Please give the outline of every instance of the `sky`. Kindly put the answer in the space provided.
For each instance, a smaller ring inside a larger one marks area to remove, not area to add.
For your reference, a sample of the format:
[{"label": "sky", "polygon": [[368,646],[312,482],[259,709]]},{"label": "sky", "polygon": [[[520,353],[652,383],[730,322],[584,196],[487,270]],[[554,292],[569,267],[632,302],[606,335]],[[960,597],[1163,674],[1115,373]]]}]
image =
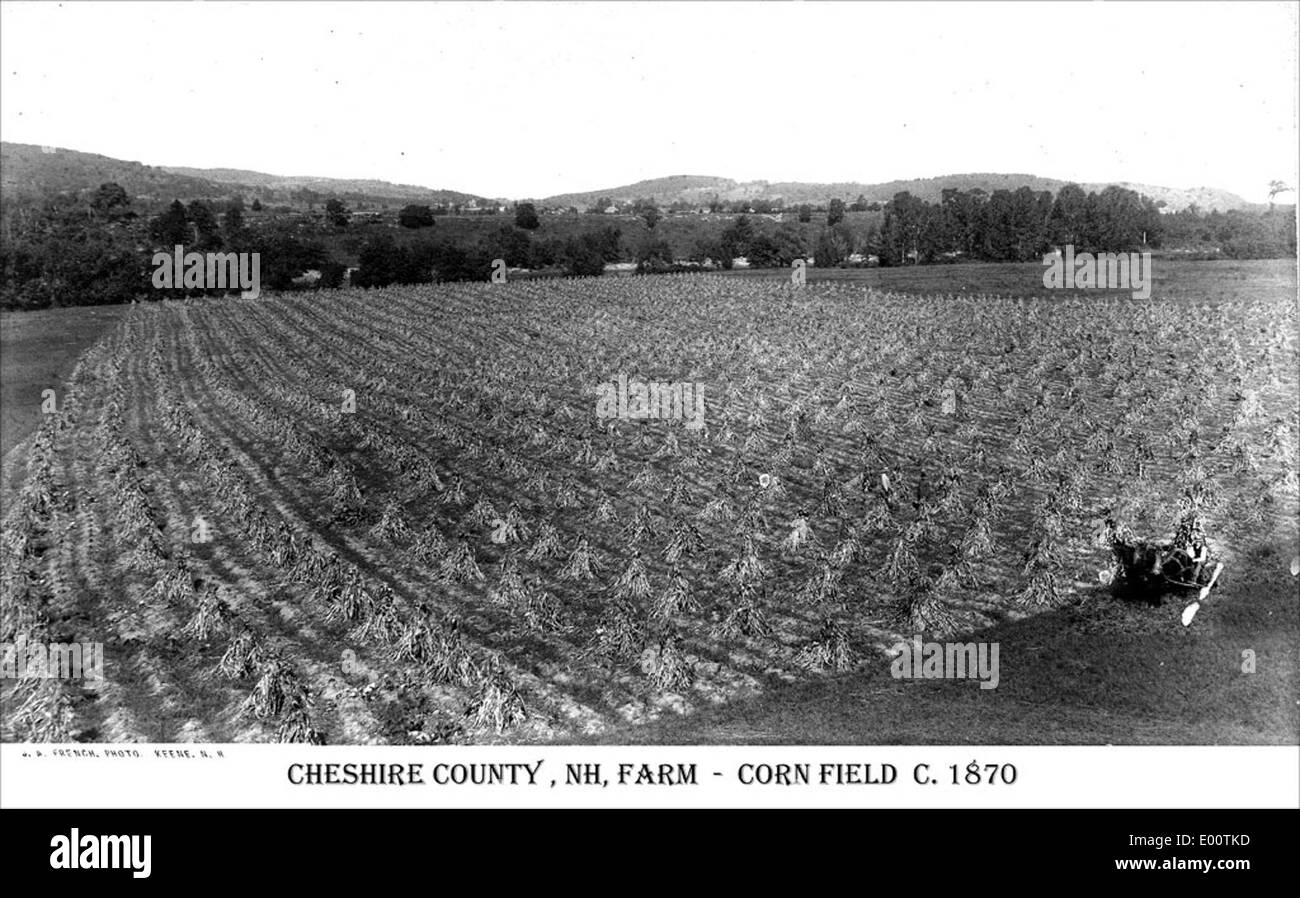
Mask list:
[{"label": "sky", "polygon": [[277,174],[379,179],[497,197],[523,198],[592,190],[673,174],[715,175],[740,180],[874,182],[966,172],[1028,173],[1084,182],[1128,181],[1173,187],[1211,186],[1264,202],[1270,180],[1297,181],[1297,5],[1269,3],[666,3],[215,2],[211,3],[0,3],[0,139],[87,151],[148,164],[249,169]]}]

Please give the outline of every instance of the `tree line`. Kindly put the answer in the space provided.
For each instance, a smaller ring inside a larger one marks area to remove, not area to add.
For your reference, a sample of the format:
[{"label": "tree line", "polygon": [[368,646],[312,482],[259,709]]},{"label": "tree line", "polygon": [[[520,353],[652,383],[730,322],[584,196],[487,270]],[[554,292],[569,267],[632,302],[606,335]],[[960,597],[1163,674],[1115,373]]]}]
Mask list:
[{"label": "tree line", "polygon": [[[1169,244],[1188,257],[1269,258],[1296,256],[1294,207],[1204,213],[1194,207],[1168,215],[1148,198],[1116,185],[1092,193],[1070,184],[1055,193],[1029,189],[945,190],[936,202],[902,192],[875,210],[834,199],[818,212],[810,206],[793,208],[779,225],[744,214],[717,220],[667,223],[653,200],[633,204],[645,228],[630,236],[594,217],[566,235],[528,202],[515,205],[514,222],[485,233],[444,236],[431,207],[412,204],[400,211],[397,229],[373,223],[358,231],[351,211],[336,196],[327,199],[320,219],[261,211],[259,202],[172,202],[153,214],[138,208],[122,187],[111,182],[83,195],[61,192],[35,198],[7,199],[0,210],[0,309],[114,303],[156,295],[150,284],[153,253],[181,245],[191,252],[259,252],[263,287],[282,290],[487,279],[495,258],[512,267],[548,270],[576,276],[599,275],[610,261],[635,261],[638,272],[655,273],[709,265],[727,269],[740,257],[756,268],[788,267],[794,259],[812,258],[819,267],[870,264],[888,266],[966,261],[1028,262],[1069,243],[1079,252],[1157,250]],[[351,276],[344,258],[357,260]]]},{"label": "tree line", "polygon": [[370,236],[360,248],[358,266],[351,276],[352,286],[367,287],[487,279],[495,259],[501,259],[511,268],[546,269],[558,270],[569,276],[594,276],[603,273],[606,263],[619,260],[622,252],[622,234],[618,228],[608,227],[565,238],[534,239],[526,228],[506,225],[478,241],[462,243],[447,239],[423,239],[401,244],[389,232]]}]

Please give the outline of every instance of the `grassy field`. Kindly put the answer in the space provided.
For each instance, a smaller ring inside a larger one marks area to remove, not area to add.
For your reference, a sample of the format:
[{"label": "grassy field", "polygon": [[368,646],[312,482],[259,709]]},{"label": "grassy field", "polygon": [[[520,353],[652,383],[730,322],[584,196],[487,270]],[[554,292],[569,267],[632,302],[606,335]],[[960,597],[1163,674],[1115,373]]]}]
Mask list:
[{"label": "grassy field", "polygon": [[[39,416],[41,380],[73,369],[53,351],[106,326],[106,315],[6,319],[6,338],[40,365],[34,374],[5,358],[18,400],[12,419],[34,433],[4,484],[3,639],[104,642],[106,681],[95,690],[57,681],[4,686],[4,738],[133,741],[847,743],[1292,743],[1300,732],[1297,582],[1289,567],[1297,552],[1300,341],[1294,264],[1166,263],[1149,301],[1118,293],[1041,296],[1041,266],[961,266],[833,272],[796,292],[779,273],[460,284],[132,306],[82,355],[54,416]],[[1161,539],[1182,520],[1201,519],[1226,573],[1189,628],[1179,621],[1186,598],[1150,605],[1120,602],[1098,584],[1113,563],[1101,527],[1107,516]],[[1000,684],[892,678],[890,647],[913,637],[1000,644]],[[596,396],[621,378],[704,385],[704,424],[603,417]]]},{"label": "grassy field", "polygon": [[40,416],[42,390],[49,389],[59,390],[79,355],[121,317],[127,306],[107,306],[103,307],[74,307],[22,313],[0,313],[0,457],[7,455],[12,447],[34,431]]},{"label": "grassy field", "polygon": [[[1066,607],[965,635],[963,640],[1000,643],[1001,681],[995,690],[980,690],[974,681],[893,679],[886,664],[813,682],[777,685],[687,718],[669,717],[632,731],[616,728],[593,741],[677,744],[1296,744],[1300,731],[1300,678],[1296,648],[1300,640],[1294,578],[1287,585],[1290,546],[1263,546],[1241,561],[1243,569],[1224,582],[1190,629],[1180,625],[1181,602],[1171,601],[1158,608],[1118,604],[1100,585],[1079,590]],[[1243,651],[1255,653],[1256,670],[1243,672]]]},{"label": "grassy field", "polygon": [[[983,295],[1050,298],[1099,296],[1130,297],[1133,290],[1046,290],[1042,281],[1044,265],[1037,263],[972,263],[881,268],[806,269],[809,283],[850,283],[886,292],[964,296]],[[1283,295],[1296,284],[1296,262],[1292,260],[1236,261],[1178,261],[1155,259],[1152,264],[1153,296],[1172,301],[1217,301],[1230,298],[1247,298],[1261,290]],[[744,269],[718,273],[722,276],[765,280],[790,277],[788,272]]]}]

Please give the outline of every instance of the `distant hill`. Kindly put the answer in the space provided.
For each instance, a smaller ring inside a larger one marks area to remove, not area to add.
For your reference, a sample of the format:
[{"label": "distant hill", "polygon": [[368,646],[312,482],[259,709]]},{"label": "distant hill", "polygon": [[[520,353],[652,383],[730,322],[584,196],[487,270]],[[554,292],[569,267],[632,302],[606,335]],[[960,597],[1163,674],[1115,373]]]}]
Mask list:
[{"label": "distant hill", "polygon": [[181,167],[164,167],[164,171],[183,176],[194,177],[229,185],[238,185],[285,193],[297,190],[309,190],[324,194],[335,194],[341,196],[356,195],[413,202],[446,203],[491,202],[482,197],[455,191],[392,183],[380,180],[360,180],[305,176],[280,176],[252,171],[229,169],[201,169]]},{"label": "distant hill", "polygon": [[106,182],[118,182],[135,200],[156,201],[260,197],[264,202],[290,202],[295,192],[306,190],[360,201],[381,202],[469,203],[496,204],[492,201],[466,193],[371,180],[354,180],[299,176],[281,176],[251,171],[155,166],[67,149],[4,142],[0,144],[0,192],[9,197],[54,192],[86,193]]},{"label": "distant hill", "polygon": [[[498,201],[462,192],[374,180],[341,179],[311,176],[284,176],[244,170],[154,166],[61,148],[48,152],[40,146],[0,142],[0,191],[7,196],[58,191],[87,192],[110,180],[121,184],[132,197],[143,200],[250,198],[256,196],[267,202],[292,202],[306,190],[321,196],[335,195],[353,201],[389,205],[409,202],[496,205]],[[604,197],[620,203],[648,196],[663,205],[678,201],[705,206],[714,195],[723,201],[780,197],[786,204],[823,203],[834,197],[850,202],[863,195],[869,202],[885,202],[904,190],[926,200],[937,201],[945,188],[994,190],[1024,187],[1057,192],[1067,181],[1028,174],[974,173],[876,183],[848,182],[831,183],[740,181],[714,176],[676,175],[598,190],[556,195],[539,201],[546,206],[574,206],[584,210]],[[1122,182],[1118,185],[1135,190],[1178,211],[1194,203],[1203,211],[1260,208],[1229,192],[1207,187],[1183,189]],[[1083,183],[1084,190],[1102,190],[1107,184]]]},{"label": "distant hill", "polygon": [[[897,192],[906,191],[929,201],[938,201],[944,189],[981,190],[1014,189],[1028,185],[1032,190],[1057,192],[1067,181],[1028,174],[970,173],[877,183],[847,182],[826,183],[757,181],[741,182],[721,177],[681,175],[643,181],[628,185],[578,193],[561,194],[541,200],[547,206],[575,206],[584,210],[604,197],[619,202],[648,197],[665,206],[677,200],[702,206],[715,196],[724,201],[781,198],[786,204],[823,203],[835,197],[850,203],[862,195],[869,202],[888,202]],[[1174,211],[1194,203],[1204,211],[1250,208],[1254,205],[1227,191],[1205,187],[1185,189],[1121,182],[1119,185],[1146,195],[1157,201],[1163,200]],[[1109,185],[1101,183],[1081,183],[1085,190],[1098,191]]]},{"label": "distant hill", "polygon": [[92,191],[105,182],[117,182],[134,198],[158,200],[216,198],[233,194],[231,187],[201,178],[173,173],[161,168],[95,154],[57,148],[50,152],[40,146],[2,142],[0,146],[0,193],[7,197],[63,192],[76,193]]}]

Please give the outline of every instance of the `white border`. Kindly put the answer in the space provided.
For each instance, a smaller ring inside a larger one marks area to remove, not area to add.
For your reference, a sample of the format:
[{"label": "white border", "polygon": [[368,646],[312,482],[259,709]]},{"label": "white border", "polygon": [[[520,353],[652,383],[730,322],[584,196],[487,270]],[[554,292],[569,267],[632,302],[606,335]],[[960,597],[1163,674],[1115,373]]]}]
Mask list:
[{"label": "white border", "polygon": [[[8,744],[0,746],[0,806],[12,808],[852,808],[1300,808],[1300,747],[1104,746],[848,746],[742,747],[638,746],[441,746],[430,747],[248,745],[50,745]],[[426,782],[422,785],[292,785],[287,777],[290,763],[419,764]],[[535,785],[452,786],[429,783],[435,764],[530,764],[543,763]],[[697,785],[618,785],[618,764],[695,764]],[[736,774],[743,764],[809,764],[812,785],[742,785]],[[876,779],[886,763],[897,768],[897,781],[888,785],[821,785],[816,782],[821,764],[870,765]],[[1015,765],[1015,784],[951,785],[948,764],[963,770],[971,762]],[[600,764],[607,786],[564,784],[567,764]],[[917,764],[927,764],[936,784],[918,785],[912,777]],[[138,751],[139,757],[106,757],[108,751]],[[71,757],[68,752],[95,752],[99,757]],[[190,759],[157,754],[190,752]]]}]

